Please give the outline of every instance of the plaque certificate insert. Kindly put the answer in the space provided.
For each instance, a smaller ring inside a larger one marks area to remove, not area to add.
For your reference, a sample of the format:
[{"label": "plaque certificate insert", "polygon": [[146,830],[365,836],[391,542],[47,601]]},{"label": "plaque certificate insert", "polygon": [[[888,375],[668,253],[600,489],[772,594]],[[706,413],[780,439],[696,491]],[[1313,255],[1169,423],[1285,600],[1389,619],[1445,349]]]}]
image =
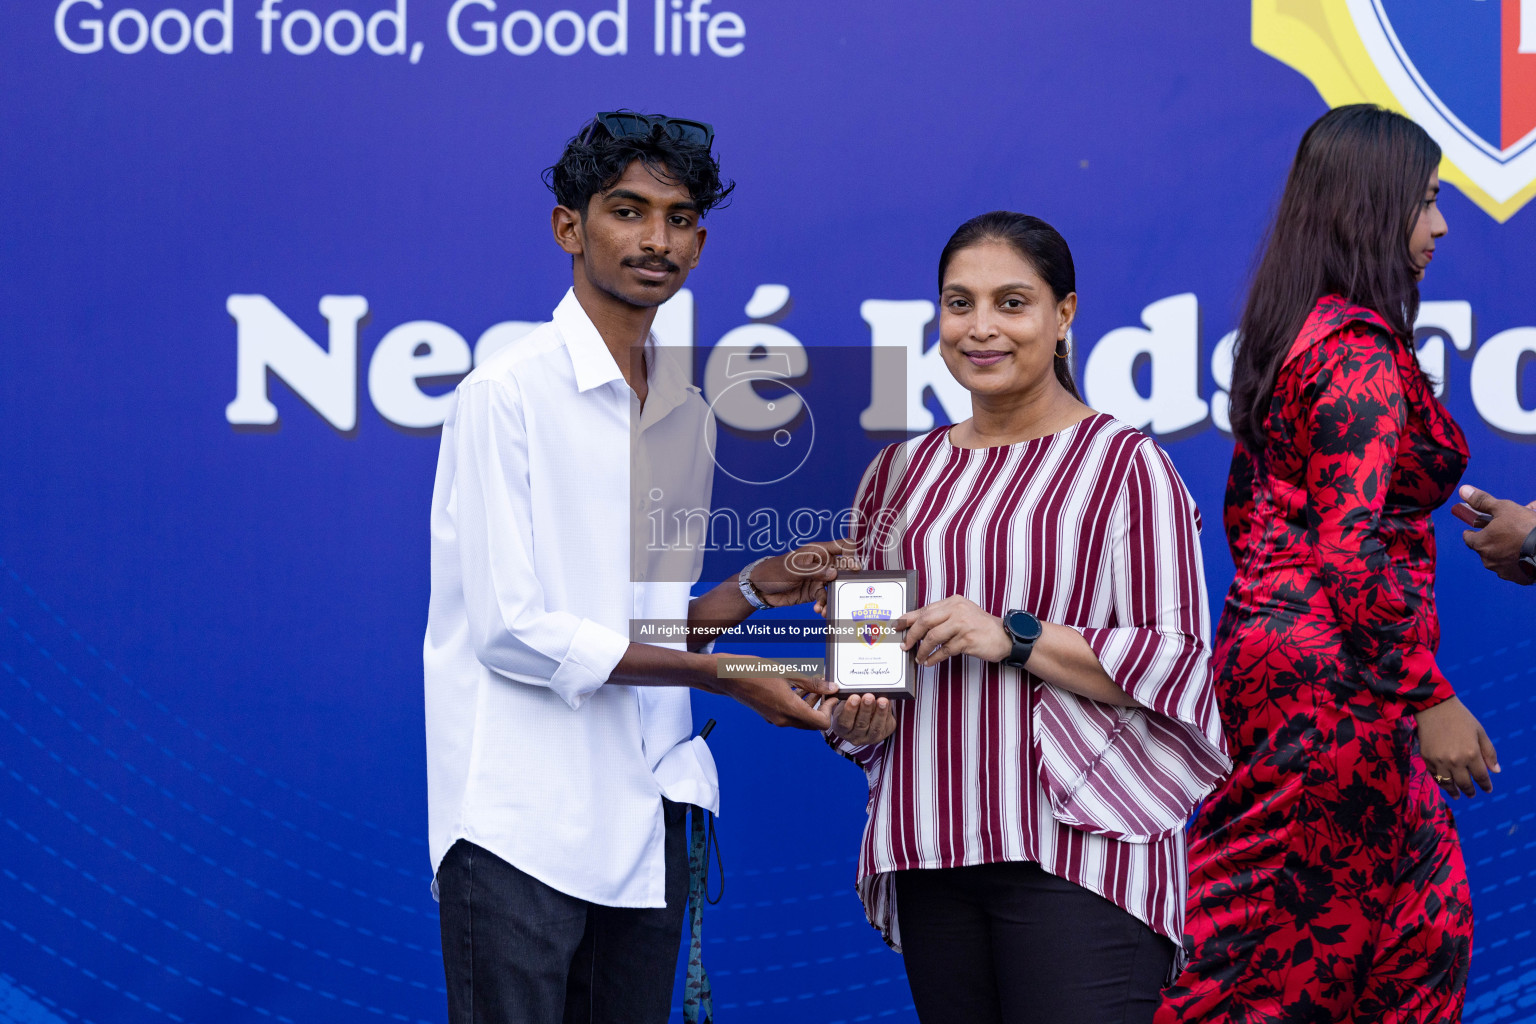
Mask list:
[{"label": "plaque certificate insert", "polygon": [[909,570],[841,573],[828,587],[827,677],[836,683],[843,694],[873,693],[894,698],[909,698],[915,695],[915,664],[911,654],[901,648],[903,637],[892,628],[895,621],[915,608],[916,572]]}]

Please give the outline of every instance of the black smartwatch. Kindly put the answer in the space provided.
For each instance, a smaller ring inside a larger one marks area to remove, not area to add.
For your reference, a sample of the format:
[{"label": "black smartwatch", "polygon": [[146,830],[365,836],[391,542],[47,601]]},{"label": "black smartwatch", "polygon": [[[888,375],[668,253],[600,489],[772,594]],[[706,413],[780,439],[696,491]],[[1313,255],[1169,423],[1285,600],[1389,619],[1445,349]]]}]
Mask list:
[{"label": "black smartwatch", "polygon": [[1043,634],[1043,627],[1039,619],[1034,615],[1022,610],[1009,610],[1002,619],[1003,624],[1013,643],[1012,651],[1001,661],[1003,665],[1023,669],[1030,656],[1034,645]]},{"label": "black smartwatch", "polygon": [[1532,530],[1528,535],[1522,546],[1518,561],[1528,577],[1528,581],[1536,581],[1536,530]]}]

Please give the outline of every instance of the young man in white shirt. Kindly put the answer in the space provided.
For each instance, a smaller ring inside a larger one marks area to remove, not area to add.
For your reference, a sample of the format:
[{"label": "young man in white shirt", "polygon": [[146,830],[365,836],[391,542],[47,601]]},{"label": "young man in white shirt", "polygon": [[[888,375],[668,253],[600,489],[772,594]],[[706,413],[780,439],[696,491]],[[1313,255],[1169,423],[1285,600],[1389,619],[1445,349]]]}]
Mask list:
[{"label": "young man in white shirt", "polygon": [[689,881],[683,822],[685,804],[717,811],[719,792],[712,758],[691,724],[689,687],[735,697],[775,724],[824,730],[836,701],[814,710],[789,687],[831,693],[823,680],[773,677],[717,678],[717,658],[691,630],[686,649],[630,642],[633,620],[688,620],[691,626],[737,624],[756,608],[805,602],[835,573],[815,566],[794,573],[786,556],[760,561],[700,598],[690,599],[692,576],[668,575],[638,543],[637,525],[678,505],[708,509],[713,422],[685,363],[664,357],[650,331],[657,308],[681,288],[706,242],[701,218],[728,193],[711,150],[713,129],[699,122],[615,112],[599,115],[574,138],[545,178],[558,199],[551,220],[556,243],[572,258],[573,285],[548,322],[499,352],[463,380],[443,431],[431,513],[432,591],[424,649],[430,833],[451,1024],[666,1021]]}]

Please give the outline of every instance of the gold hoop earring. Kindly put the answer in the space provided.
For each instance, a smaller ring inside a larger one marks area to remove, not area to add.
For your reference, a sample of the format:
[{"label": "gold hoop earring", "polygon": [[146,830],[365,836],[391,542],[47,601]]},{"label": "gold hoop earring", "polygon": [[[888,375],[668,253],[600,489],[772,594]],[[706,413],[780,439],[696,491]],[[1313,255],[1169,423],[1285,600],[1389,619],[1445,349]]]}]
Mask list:
[{"label": "gold hoop earring", "polygon": [[1055,353],[1056,358],[1061,359],[1069,358],[1070,354],[1070,348],[1067,348],[1065,352],[1061,350],[1066,344],[1065,339],[1061,339],[1058,343]]}]

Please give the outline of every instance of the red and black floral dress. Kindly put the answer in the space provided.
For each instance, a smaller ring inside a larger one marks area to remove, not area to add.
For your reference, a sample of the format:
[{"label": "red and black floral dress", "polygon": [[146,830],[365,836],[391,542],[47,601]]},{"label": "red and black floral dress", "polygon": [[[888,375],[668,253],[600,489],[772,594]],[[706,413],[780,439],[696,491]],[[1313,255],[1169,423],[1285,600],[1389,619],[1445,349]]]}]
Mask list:
[{"label": "red and black floral dress", "polygon": [[1431,513],[1450,497],[1468,461],[1464,435],[1434,395],[1409,349],[1374,312],[1331,295],[1318,301],[1277,380],[1262,453],[1236,446],[1223,517],[1237,572],[1219,626],[1213,658],[1219,701],[1235,771],[1208,799],[1191,830],[1188,935],[1193,959],[1166,993],[1158,1022],[1439,1022],[1459,1019],[1470,955],[1473,909],[1452,815],[1417,751],[1413,714],[1454,694],[1433,658],[1440,634],[1434,599],[1435,547]]}]

